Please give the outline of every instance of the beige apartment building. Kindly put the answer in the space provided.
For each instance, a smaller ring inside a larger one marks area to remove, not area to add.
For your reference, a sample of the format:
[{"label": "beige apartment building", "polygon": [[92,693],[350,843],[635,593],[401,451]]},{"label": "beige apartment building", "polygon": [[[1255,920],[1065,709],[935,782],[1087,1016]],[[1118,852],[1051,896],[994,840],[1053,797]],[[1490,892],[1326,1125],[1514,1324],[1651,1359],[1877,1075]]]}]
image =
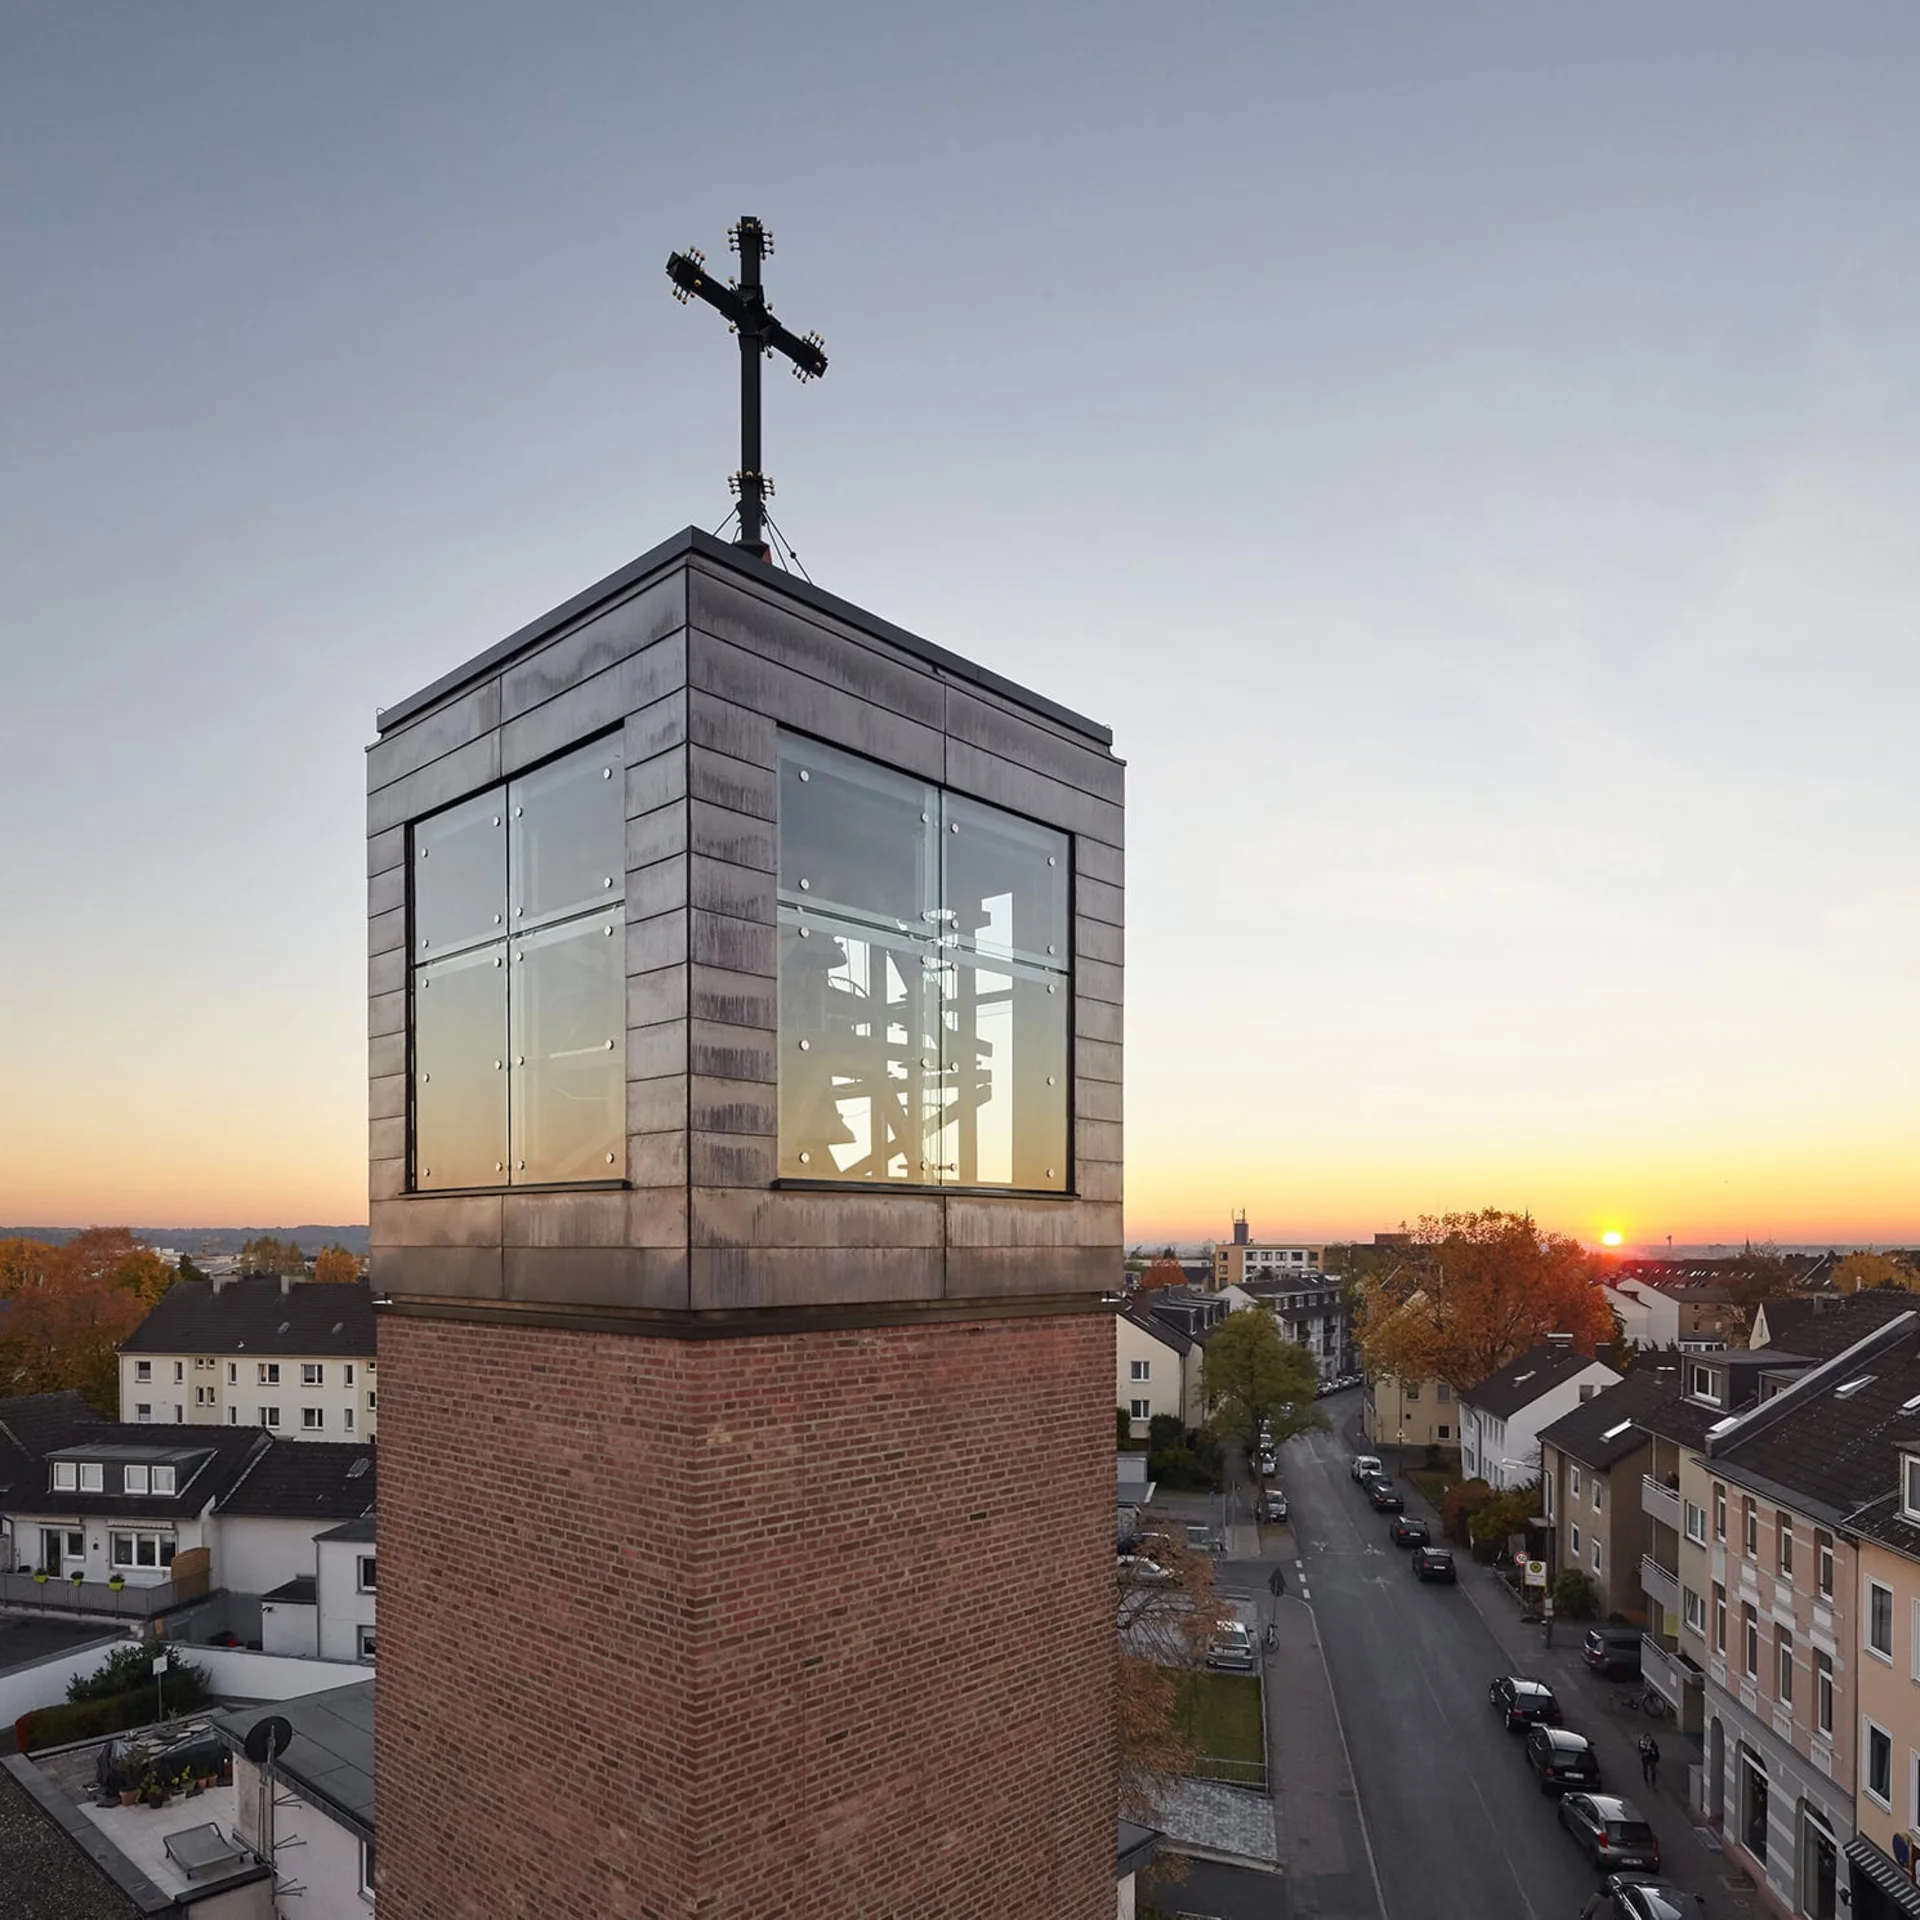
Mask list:
[{"label": "beige apartment building", "polygon": [[1458,1449],[1458,1414],[1452,1388],[1444,1380],[1410,1381],[1384,1375],[1369,1381],[1363,1408],[1363,1432],[1375,1446],[1425,1448],[1429,1446]]},{"label": "beige apartment building", "polygon": [[1854,1519],[1857,1531],[1857,1616],[1861,1623],[1857,1705],[1860,1727],[1860,1756],[1854,1806],[1855,1837],[1846,1849],[1852,1880],[1852,1912],[1860,1920],[1879,1920],[1882,1915],[1920,1916],[1920,1893],[1902,1859],[1912,1862],[1920,1842],[1920,1425],[1905,1436],[1913,1451],[1889,1445],[1885,1465],[1895,1487]]}]

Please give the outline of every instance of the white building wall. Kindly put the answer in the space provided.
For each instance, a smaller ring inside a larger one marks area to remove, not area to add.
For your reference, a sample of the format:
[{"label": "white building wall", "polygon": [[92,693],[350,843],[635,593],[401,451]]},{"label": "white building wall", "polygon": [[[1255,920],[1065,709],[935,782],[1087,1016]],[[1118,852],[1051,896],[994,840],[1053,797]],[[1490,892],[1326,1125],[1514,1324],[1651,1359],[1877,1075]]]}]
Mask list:
[{"label": "white building wall", "polygon": [[[1172,1347],[1122,1315],[1116,1317],[1116,1406],[1130,1408],[1141,1399],[1149,1404],[1146,1417],[1135,1416],[1132,1423],[1135,1438],[1145,1437],[1150,1418],[1169,1414],[1184,1421],[1182,1356]],[[1145,1366],[1148,1376],[1144,1381],[1134,1377],[1137,1368]]]},{"label": "white building wall", "polygon": [[[361,1895],[361,1843],[358,1837],[301,1796],[283,1780],[278,1780],[272,1814],[274,1842],[289,1873],[297,1863],[297,1876],[305,1891],[281,1910],[305,1920],[367,1920],[374,1903]],[[250,1845],[264,1846],[265,1796],[259,1770],[238,1752],[234,1758],[238,1837]]]},{"label": "white building wall", "polygon": [[[377,1370],[373,1360],[317,1355],[271,1360],[232,1355],[123,1355],[119,1356],[120,1418],[135,1424],[256,1426],[265,1424],[265,1411],[276,1411],[279,1423],[270,1429],[285,1438],[354,1441],[377,1438]],[[318,1384],[306,1383],[305,1368],[319,1369]],[[139,1379],[142,1365],[149,1369],[149,1379]]]},{"label": "white building wall", "polygon": [[317,1609],[314,1604],[286,1601],[263,1601],[261,1609],[262,1624],[261,1651],[266,1654],[314,1658],[318,1654]]},{"label": "white building wall", "polygon": [[315,1536],[340,1523],[335,1518],[299,1519],[222,1514],[213,1521],[219,1537],[214,1559],[215,1584],[243,1594],[264,1594],[297,1577],[315,1573]]},{"label": "white building wall", "polygon": [[1470,1477],[1480,1477],[1502,1491],[1526,1485],[1537,1479],[1540,1468],[1540,1432],[1593,1394],[1619,1382],[1621,1375],[1597,1360],[1561,1380],[1529,1404],[1503,1420],[1461,1401],[1462,1469]]},{"label": "white building wall", "polygon": [[[132,1565],[115,1568],[111,1562],[111,1534],[173,1535],[177,1553],[208,1544],[209,1523],[200,1515],[181,1518],[79,1516],[72,1514],[26,1514],[14,1512],[7,1515],[19,1569],[25,1571],[41,1565],[41,1530],[52,1527],[62,1534],[61,1572],[64,1577],[79,1569],[88,1581],[107,1581],[118,1571],[128,1586],[161,1584],[171,1578],[170,1567]],[[67,1536],[81,1534],[85,1551],[77,1561],[67,1549]],[[213,1584],[219,1584],[217,1563],[213,1571]]]},{"label": "white building wall", "polygon": [[319,1654],[323,1659],[360,1660],[360,1629],[376,1627],[376,1592],[359,1590],[359,1562],[362,1556],[378,1557],[373,1543],[346,1541],[320,1541],[316,1547],[318,1564]]}]

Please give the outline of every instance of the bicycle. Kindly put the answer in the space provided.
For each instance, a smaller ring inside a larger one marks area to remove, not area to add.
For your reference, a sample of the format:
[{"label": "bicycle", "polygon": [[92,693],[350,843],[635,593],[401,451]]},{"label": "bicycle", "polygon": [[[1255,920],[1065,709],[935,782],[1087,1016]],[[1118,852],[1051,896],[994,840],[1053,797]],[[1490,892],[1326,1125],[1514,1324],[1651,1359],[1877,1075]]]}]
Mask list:
[{"label": "bicycle", "polygon": [[1657,1689],[1648,1684],[1638,1688],[1629,1689],[1615,1696],[1616,1704],[1624,1711],[1642,1713],[1652,1719],[1671,1719],[1673,1707]]}]

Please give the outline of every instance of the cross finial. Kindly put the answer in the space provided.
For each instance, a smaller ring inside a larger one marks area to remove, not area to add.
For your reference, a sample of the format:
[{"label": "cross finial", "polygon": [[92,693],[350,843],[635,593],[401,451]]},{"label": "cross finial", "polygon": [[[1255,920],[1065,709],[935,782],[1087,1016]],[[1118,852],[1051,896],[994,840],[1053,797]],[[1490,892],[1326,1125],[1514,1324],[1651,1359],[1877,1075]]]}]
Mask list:
[{"label": "cross finial", "polygon": [[740,528],[736,543],[764,560],[769,557],[763,537],[764,499],[773,489],[761,469],[760,361],[774,350],[786,355],[796,376],[803,381],[824,375],[828,361],[817,333],[800,338],[779,323],[767,305],[761,279],[761,262],[773,252],[771,237],[754,216],[743,216],[728,236],[742,263],[739,280],[722,286],[706,273],[704,256],[696,249],[670,255],[666,268],[680,302],[698,296],[719,311],[739,337],[741,356],[741,466],[731,482],[738,496]]}]

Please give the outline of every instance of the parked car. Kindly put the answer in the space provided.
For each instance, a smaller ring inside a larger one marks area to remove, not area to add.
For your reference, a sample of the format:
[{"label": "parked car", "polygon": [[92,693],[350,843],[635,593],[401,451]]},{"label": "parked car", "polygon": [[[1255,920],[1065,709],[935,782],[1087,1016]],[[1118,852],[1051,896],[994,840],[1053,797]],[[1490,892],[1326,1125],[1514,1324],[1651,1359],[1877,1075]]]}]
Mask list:
[{"label": "parked car", "polygon": [[1351,1477],[1359,1482],[1366,1483],[1380,1475],[1382,1464],[1378,1457],[1366,1453],[1356,1457],[1350,1468]]},{"label": "parked car", "polygon": [[1367,1490],[1369,1499],[1377,1512],[1400,1512],[1404,1510],[1404,1500],[1390,1479],[1380,1477],[1371,1482]]},{"label": "parked car", "polygon": [[1204,1663],[1210,1668],[1229,1671],[1252,1672],[1256,1663],[1253,1641],[1247,1627],[1236,1621],[1217,1622],[1208,1642]]},{"label": "parked car", "polygon": [[1705,1912],[1705,1895],[1689,1893],[1667,1880],[1651,1874],[1627,1872],[1606,1876],[1600,1888],[1603,1903],[1596,1920],[1698,1920]]},{"label": "parked car", "polygon": [[1606,1677],[1639,1677],[1642,1669],[1642,1637],[1639,1629],[1610,1626],[1589,1628],[1584,1635],[1582,1651],[1587,1665],[1596,1672]]},{"label": "parked car", "polygon": [[1445,1547],[1423,1546],[1415,1549],[1411,1557],[1414,1575],[1422,1581],[1457,1583],[1457,1574],[1452,1552]]},{"label": "parked car", "polygon": [[1502,1716],[1508,1731],[1516,1732],[1538,1724],[1558,1725],[1560,1718],[1559,1705],[1553,1692],[1544,1683],[1521,1676],[1504,1676],[1494,1681],[1489,1688],[1489,1701]]},{"label": "parked car", "polygon": [[1600,1786],[1600,1763],[1588,1738],[1563,1726],[1534,1725],[1526,1735],[1525,1756],[1535,1771],[1542,1793],[1552,1793],[1576,1787],[1591,1790]]},{"label": "parked car", "polygon": [[1270,1522],[1283,1522],[1288,1518],[1289,1510],[1287,1496],[1283,1489],[1276,1485],[1265,1489],[1261,1504],[1261,1518]]},{"label": "parked car", "polygon": [[1262,1478],[1270,1478],[1277,1473],[1277,1457],[1271,1450],[1263,1450],[1259,1455],[1257,1464],[1259,1473]]},{"label": "parked car", "polygon": [[1209,1554],[1224,1553],[1225,1544],[1220,1534],[1209,1525],[1188,1524],[1185,1530],[1187,1545],[1191,1550]]},{"label": "parked car", "polygon": [[1170,1582],[1174,1577],[1171,1571],[1149,1558],[1139,1555],[1120,1555],[1117,1559],[1117,1571],[1123,1580],[1138,1584],[1158,1584]]},{"label": "parked car", "polygon": [[1389,1526],[1389,1535],[1394,1544],[1401,1547],[1419,1547],[1430,1543],[1430,1531],[1426,1521],[1417,1517],[1409,1518],[1402,1512],[1395,1515]]},{"label": "parked car", "polygon": [[1657,1874],[1661,1862],[1657,1838],[1636,1804],[1619,1796],[1579,1792],[1566,1794],[1559,1803],[1558,1816],[1561,1825],[1588,1854],[1596,1870],[1605,1873],[1633,1867]]}]

